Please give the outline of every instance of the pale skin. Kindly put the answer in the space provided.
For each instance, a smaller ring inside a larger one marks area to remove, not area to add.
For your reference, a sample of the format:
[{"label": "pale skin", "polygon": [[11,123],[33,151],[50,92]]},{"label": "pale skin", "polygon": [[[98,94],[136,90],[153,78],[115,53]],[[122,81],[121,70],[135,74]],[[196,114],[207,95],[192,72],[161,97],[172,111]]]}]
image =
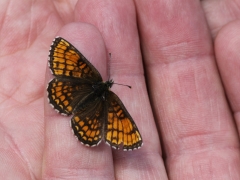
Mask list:
[{"label": "pale skin", "polygon": [[[5,0],[0,3],[1,30],[0,37],[0,85],[0,176],[9,179],[158,179],[199,179],[203,180],[216,179],[240,179],[239,134],[240,118],[239,114],[240,106],[240,38],[239,34],[240,22],[235,19],[240,18],[239,1],[229,0],[216,1],[212,0],[204,1],[171,1],[161,0],[157,1],[129,0],[114,1],[110,0],[98,1],[94,0],[82,1],[51,1],[47,0],[31,1],[13,1]],[[53,78],[47,66],[47,58],[50,45],[55,36],[60,36],[66,39],[82,52],[85,56],[100,72],[105,81],[110,76],[115,82],[131,85],[132,90],[122,86],[114,85],[112,89],[119,96],[134,119],[142,135],[144,144],[141,149],[131,152],[124,152],[120,150],[113,150],[103,142],[98,147],[90,148],[85,146],[75,139],[69,126],[70,117],[62,116],[55,112],[47,102],[46,87],[49,80]]]}]

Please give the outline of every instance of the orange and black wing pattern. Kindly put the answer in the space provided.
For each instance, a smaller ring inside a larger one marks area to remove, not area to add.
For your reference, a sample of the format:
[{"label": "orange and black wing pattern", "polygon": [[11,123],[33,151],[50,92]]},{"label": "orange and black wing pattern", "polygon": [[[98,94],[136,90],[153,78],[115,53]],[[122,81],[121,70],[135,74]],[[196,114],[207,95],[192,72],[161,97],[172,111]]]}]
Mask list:
[{"label": "orange and black wing pattern", "polygon": [[56,37],[53,42],[50,48],[49,53],[49,67],[53,75],[57,77],[50,81],[47,89],[49,102],[55,110],[62,114],[67,115],[72,114],[75,109],[77,104],[87,95],[92,91],[92,83],[102,81],[102,77],[93,65],[77,50],[74,46],[64,39],[60,37]]},{"label": "orange and black wing pattern", "polygon": [[77,138],[84,144],[88,146],[94,146],[98,145],[101,141],[103,136],[104,113],[102,101],[100,98],[99,98],[88,103],[79,109],[77,113],[72,117],[71,121],[71,125],[74,133]]},{"label": "orange and black wing pattern", "polygon": [[119,98],[118,97],[118,96],[111,91],[108,92],[107,103],[107,114],[105,128],[105,141],[111,146],[116,149],[120,149],[121,143],[123,146],[123,150],[130,150],[139,149],[142,145],[142,138],[138,129],[135,123],[130,115]]},{"label": "orange and black wing pattern", "polygon": [[49,102],[53,107],[54,109],[60,113],[65,115],[69,115],[73,113],[77,107],[77,106],[82,99],[92,92],[92,88],[90,83],[88,81],[72,79],[64,78],[54,78],[54,79],[50,81],[48,87],[47,86],[48,98]]},{"label": "orange and black wing pattern", "polygon": [[101,76],[94,66],[81,54],[74,46],[64,39],[60,37],[56,37],[52,44],[50,48],[49,55],[49,66],[51,70],[53,75],[61,77],[66,77],[83,78],[97,82],[102,81],[102,77]]}]

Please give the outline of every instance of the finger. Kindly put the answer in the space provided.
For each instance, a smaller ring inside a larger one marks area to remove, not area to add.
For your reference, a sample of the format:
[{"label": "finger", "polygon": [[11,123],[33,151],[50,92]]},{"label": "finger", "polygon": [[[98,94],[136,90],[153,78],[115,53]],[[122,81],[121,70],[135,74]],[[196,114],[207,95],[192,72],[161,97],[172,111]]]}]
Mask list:
[{"label": "finger", "polygon": [[216,37],[219,31],[224,26],[230,22],[238,19],[240,15],[240,13],[239,8],[236,8],[236,2],[233,0],[225,0],[220,3],[218,2],[220,1],[209,0],[207,1],[201,1],[201,2],[209,28],[211,32],[212,37]]},{"label": "finger", "polygon": [[[135,10],[133,2],[128,0],[118,2],[104,1],[96,3],[93,1],[82,1],[77,5],[82,8],[81,14],[77,14],[76,18],[80,21],[88,22],[95,25],[101,32],[107,47],[107,52],[112,54],[109,62],[110,74],[110,78],[114,80],[115,82],[124,84],[131,85],[132,89],[127,88],[114,85],[112,89],[120,98],[133,118],[142,136],[144,144],[142,148],[133,152],[113,151],[114,155],[114,165],[116,179],[135,179],[143,175],[146,176],[150,174],[150,180],[154,177],[162,177],[152,168],[152,164],[156,165],[156,169],[163,167],[163,163],[160,157],[160,145],[147,94],[141,57],[138,35]],[[94,18],[92,17],[100,17],[100,19]]]},{"label": "finger", "polygon": [[[55,16],[55,11],[53,11],[53,5],[51,1],[38,1],[36,4],[29,1],[22,2],[18,1],[14,2],[10,1],[0,1],[0,15],[1,19],[0,24],[1,34],[0,51],[0,80],[1,84],[0,91],[0,138],[0,157],[1,161],[0,170],[0,177],[7,179],[37,179],[41,179],[41,171],[43,147],[43,139],[44,135],[43,130],[44,125],[43,118],[43,103],[44,75],[46,64],[45,60],[48,53],[45,48],[47,36],[53,34],[54,29],[50,25],[50,15]],[[55,18],[55,29],[58,25],[58,22]],[[31,26],[34,24],[39,24],[36,26]],[[33,9],[34,13],[31,13]]]},{"label": "finger", "polygon": [[[45,100],[45,139],[43,173],[43,177],[50,179],[58,177],[76,179],[91,179],[96,177],[113,178],[113,174],[111,153],[110,148],[101,144],[98,147],[92,148],[84,146],[78,140],[77,142],[73,135],[72,130],[69,126],[70,117],[63,116],[55,112]],[[89,25],[82,23],[72,23],[62,28],[57,34],[57,35],[62,37],[71,43],[97,68],[104,78],[106,78],[106,52],[103,40],[98,30],[91,25]],[[50,73],[49,68],[47,68],[46,83],[53,77]],[[93,169],[96,170],[95,173],[92,173]]]},{"label": "finger", "polygon": [[166,155],[166,163],[170,179],[193,179],[201,177],[200,179],[208,179],[213,176],[217,179],[224,177],[229,180],[232,174],[237,175],[236,163],[237,150],[229,147],[238,147],[231,115],[225,98],[224,93],[213,57],[213,51],[211,39],[199,1],[137,1],[136,0],[142,48],[144,55],[145,65],[148,79],[149,91],[163,142],[164,148]]},{"label": "finger", "polygon": [[240,80],[240,60],[239,62],[240,56],[239,50],[240,44],[240,39],[238,35],[238,30],[240,26],[240,25],[239,21],[234,21],[223,28],[219,33],[215,41],[216,57],[219,69],[223,82],[230,105],[237,125],[238,131],[239,133],[240,127],[240,118],[239,114],[240,108],[240,98],[239,94],[240,84],[239,78]]}]

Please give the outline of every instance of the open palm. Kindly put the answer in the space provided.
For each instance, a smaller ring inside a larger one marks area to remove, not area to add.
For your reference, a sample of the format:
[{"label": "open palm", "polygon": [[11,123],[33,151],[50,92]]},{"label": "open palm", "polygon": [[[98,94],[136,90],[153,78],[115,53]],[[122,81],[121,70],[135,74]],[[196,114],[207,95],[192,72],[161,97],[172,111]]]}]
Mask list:
[{"label": "open palm", "polygon": [[[124,0],[119,2],[109,1],[53,1],[45,0],[20,2],[4,0],[0,4],[1,24],[0,63],[0,176],[9,179],[168,179],[239,179],[240,175],[238,168],[240,164],[239,151],[239,112],[240,100],[239,96],[240,62],[239,48],[240,44],[239,36],[236,30],[240,28],[239,21],[230,22],[240,17],[239,12],[229,0],[225,11],[221,11],[220,5],[212,1],[192,1],[186,2],[154,1],[155,2],[141,0],[137,1]],[[132,85],[132,90],[119,86],[111,88],[120,97],[135,121],[142,135],[144,144],[141,149],[133,152],[112,151],[110,147],[102,143],[98,147],[92,148],[86,147],[76,140],[72,134],[69,125],[70,117],[65,117],[58,114],[48,104],[46,96],[46,87],[49,80],[53,77],[47,67],[48,50],[53,39],[56,35],[64,37],[83,53],[100,72],[105,81],[110,76],[116,82]],[[110,61],[107,53],[112,53]],[[160,146],[160,137],[162,141]]]}]

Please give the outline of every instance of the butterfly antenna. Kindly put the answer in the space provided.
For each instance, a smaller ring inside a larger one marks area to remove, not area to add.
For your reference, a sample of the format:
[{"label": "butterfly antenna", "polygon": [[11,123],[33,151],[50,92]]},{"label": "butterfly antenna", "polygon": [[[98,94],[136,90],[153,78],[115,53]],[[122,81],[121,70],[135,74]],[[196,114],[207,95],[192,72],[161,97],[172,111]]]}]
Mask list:
[{"label": "butterfly antenna", "polygon": [[[128,85],[125,85],[125,84],[113,83],[114,84],[125,86],[131,89],[131,86]],[[108,76],[109,76],[108,81],[110,80],[110,65],[109,65],[109,68],[108,68]],[[111,53],[109,53],[109,58],[111,60],[111,57],[112,56]],[[110,63],[109,63],[110,64]]]},{"label": "butterfly antenna", "polygon": [[110,63],[111,57],[111,53],[109,53],[109,57],[108,66],[108,73],[107,71],[108,75],[108,82],[110,79]]},{"label": "butterfly antenna", "polygon": [[116,83],[114,82],[113,84],[125,86],[131,89],[131,86],[123,84]]}]

